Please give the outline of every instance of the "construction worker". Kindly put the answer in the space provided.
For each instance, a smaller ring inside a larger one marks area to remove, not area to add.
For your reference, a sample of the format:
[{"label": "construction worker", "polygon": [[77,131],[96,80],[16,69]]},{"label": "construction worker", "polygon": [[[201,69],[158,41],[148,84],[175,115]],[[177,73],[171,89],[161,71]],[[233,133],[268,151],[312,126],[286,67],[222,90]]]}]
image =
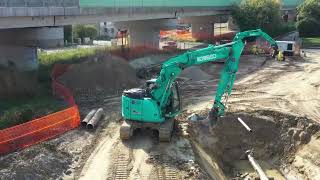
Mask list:
[{"label": "construction worker", "polygon": [[258,49],[256,45],[253,45],[251,50],[254,55],[258,55],[259,54]]},{"label": "construction worker", "polygon": [[277,56],[277,60],[280,61],[284,61],[284,59],[285,61],[284,56],[282,51],[279,51]]}]

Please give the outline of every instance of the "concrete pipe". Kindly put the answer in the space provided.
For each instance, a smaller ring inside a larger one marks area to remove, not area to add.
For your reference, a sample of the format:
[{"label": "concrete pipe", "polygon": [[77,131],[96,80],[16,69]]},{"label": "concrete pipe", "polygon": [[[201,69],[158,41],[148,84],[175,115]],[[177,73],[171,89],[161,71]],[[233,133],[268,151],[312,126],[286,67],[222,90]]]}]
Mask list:
[{"label": "concrete pipe", "polygon": [[87,125],[87,129],[93,129],[101,119],[103,115],[103,108],[99,108],[92,118]]},{"label": "concrete pipe", "polygon": [[81,126],[86,127],[88,123],[92,118],[95,114],[96,112],[96,110],[94,109],[90,111],[82,121],[81,124]]}]

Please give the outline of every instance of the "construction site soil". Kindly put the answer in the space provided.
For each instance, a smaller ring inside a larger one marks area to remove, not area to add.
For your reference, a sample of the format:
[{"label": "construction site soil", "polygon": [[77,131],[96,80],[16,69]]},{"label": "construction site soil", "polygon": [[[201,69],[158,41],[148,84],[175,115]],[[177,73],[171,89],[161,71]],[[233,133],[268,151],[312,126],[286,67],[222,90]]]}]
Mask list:
[{"label": "construction site soil", "polygon": [[127,61],[121,58],[106,54],[108,55],[103,55],[90,57],[82,63],[78,64],[73,64],[69,70],[58,79],[61,82],[73,91],[75,92],[92,91],[102,91],[110,94],[115,93],[124,89],[134,87],[138,85],[138,80],[136,77],[136,72],[127,62]]},{"label": "construction site soil", "polygon": [[[119,137],[119,130],[121,123],[120,106],[121,102],[120,95],[101,94],[97,93],[93,96],[77,97],[82,118],[93,108],[103,107],[105,116],[96,129],[91,131],[80,128],[69,132],[59,137],[23,150],[0,157],[0,179],[143,179],[156,179],[253,179],[257,176],[247,160],[243,159],[246,150],[251,149],[255,152],[254,156],[270,178],[295,180],[306,179],[320,179],[320,142],[319,137],[320,97],[320,50],[306,50],[307,58],[289,58],[284,62],[278,62],[262,56],[242,56],[235,86],[231,96],[229,97],[226,115],[218,120],[214,127],[210,127],[206,121],[196,122],[191,122],[186,119],[190,114],[197,113],[205,116],[212,105],[222,64],[209,64],[189,69],[190,72],[180,78],[184,110],[177,118],[174,135],[170,143],[160,143],[155,132],[151,131],[137,131],[129,141],[121,141]],[[253,132],[249,133],[235,118],[240,117],[252,128]],[[103,83],[112,84],[107,81],[116,80],[118,75],[113,74]],[[198,79],[196,72],[201,72],[205,79]],[[80,81],[86,78],[81,76],[73,76]],[[132,73],[128,78],[137,79]],[[91,77],[102,79],[103,75]],[[124,88],[120,85],[114,89]],[[125,69],[129,65],[124,63]],[[92,82],[99,82],[96,78]],[[124,69],[121,74],[127,73]],[[133,80],[137,83],[142,80]]]}]

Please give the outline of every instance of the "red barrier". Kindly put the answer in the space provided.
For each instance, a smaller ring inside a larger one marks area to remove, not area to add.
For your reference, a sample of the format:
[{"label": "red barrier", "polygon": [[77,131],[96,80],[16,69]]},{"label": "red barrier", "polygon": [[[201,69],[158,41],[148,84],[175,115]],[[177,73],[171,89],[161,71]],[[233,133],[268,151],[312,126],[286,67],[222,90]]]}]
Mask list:
[{"label": "red barrier", "polygon": [[57,81],[57,78],[67,71],[70,67],[70,65],[68,64],[58,64],[54,66],[51,74],[52,82],[52,87],[53,93],[54,95],[64,99],[70,106],[74,106],[76,104],[72,92],[67,88]]},{"label": "red barrier", "polygon": [[9,128],[0,131],[0,152],[1,154],[10,152],[30,146],[46,140],[66,132],[79,126],[80,122],[80,118],[79,113],[77,106],[74,106],[59,112],[22,124]]},{"label": "red barrier", "polygon": [[22,124],[2,130],[0,132],[0,154],[7,153],[30,146],[49,139],[66,132],[79,126],[80,124],[80,118],[79,111],[74,99],[72,92],[61,84],[56,81],[57,77],[61,75],[69,69],[69,65],[58,65],[53,68],[51,75],[52,79],[52,87],[54,95],[58,96],[64,99],[71,107],[66,109]]}]

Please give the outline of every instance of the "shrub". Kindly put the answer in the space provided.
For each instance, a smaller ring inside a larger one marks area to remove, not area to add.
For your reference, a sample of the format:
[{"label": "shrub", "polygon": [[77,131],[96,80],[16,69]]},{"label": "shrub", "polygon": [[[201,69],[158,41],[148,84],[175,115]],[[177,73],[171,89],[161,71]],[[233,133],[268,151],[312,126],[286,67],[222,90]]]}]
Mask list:
[{"label": "shrub", "polygon": [[298,12],[297,21],[296,25],[298,29],[301,36],[307,36],[305,37],[311,36],[315,36],[320,35],[320,0],[307,0],[298,7]]},{"label": "shrub", "polygon": [[256,29],[260,28],[269,34],[273,36],[278,32],[281,27],[281,6],[279,0],[243,0],[239,6],[234,6],[232,12],[232,16],[238,25],[241,31]]},{"label": "shrub", "polygon": [[84,39],[86,37],[90,37],[90,39],[95,39],[97,36],[98,32],[97,28],[93,25],[76,25],[74,28],[74,33],[76,38],[79,38]]}]

